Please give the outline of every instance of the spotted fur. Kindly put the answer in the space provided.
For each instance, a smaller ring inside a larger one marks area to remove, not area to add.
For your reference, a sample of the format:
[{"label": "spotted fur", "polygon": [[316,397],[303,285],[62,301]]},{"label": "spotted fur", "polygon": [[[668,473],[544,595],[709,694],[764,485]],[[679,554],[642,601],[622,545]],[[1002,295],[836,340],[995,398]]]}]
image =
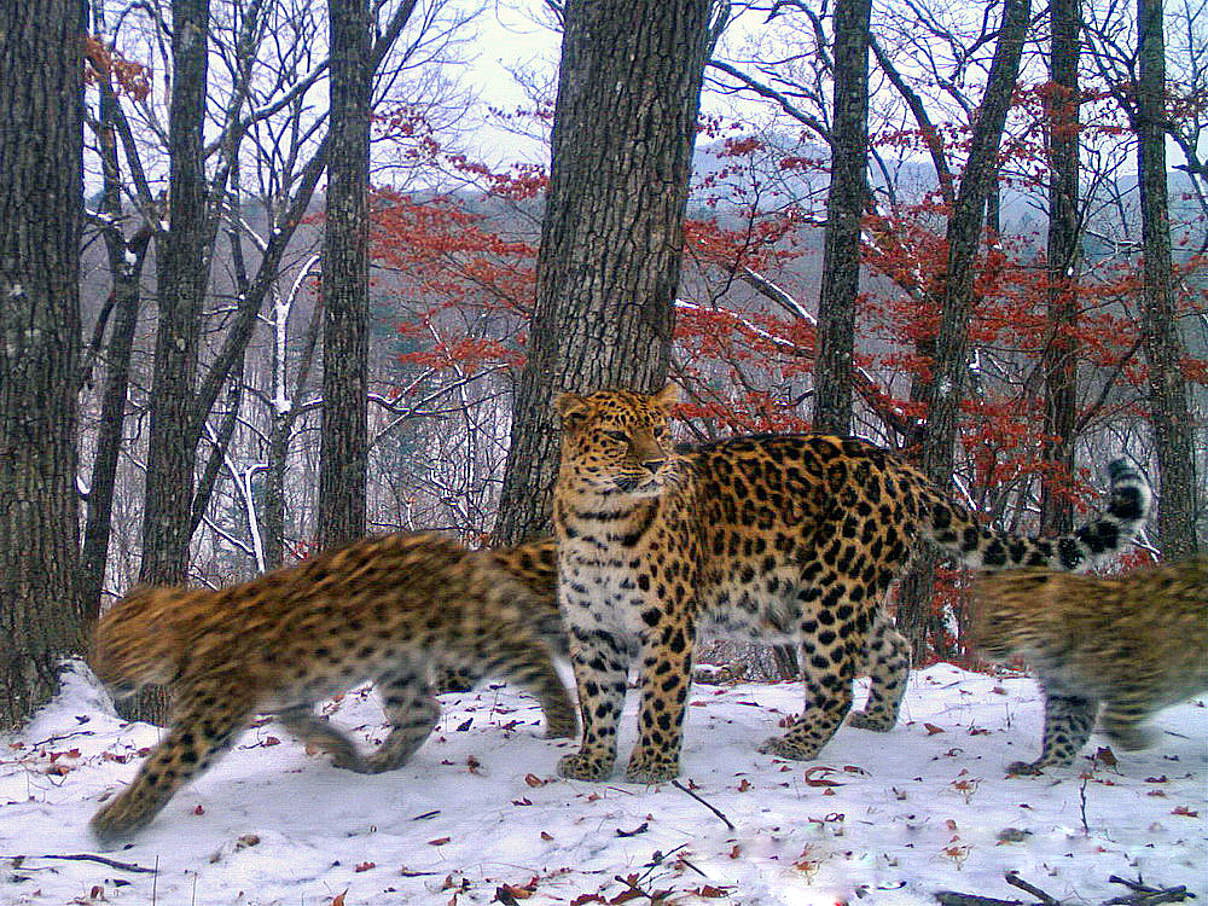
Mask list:
[{"label": "spotted fur", "polygon": [[1026,570],[981,577],[975,584],[971,639],[990,658],[1001,661],[1019,656],[1033,668],[1044,691],[1045,711],[1042,752],[1036,761],[1011,763],[1010,772],[1034,774],[1045,768],[1070,765],[1089,737],[1098,717],[1103,732],[1122,749],[1141,749],[1151,741],[1142,724],[1154,711],[1208,689],[1208,555],[1111,578],[1078,576],[1041,570]]},{"label": "spotted fur", "polygon": [[616,727],[624,699],[631,649],[639,654],[641,698],[637,741],[626,772],[632,781],[657,782],[677,775],[694,644],[698,627],[733,636],[801,645],[808,709],[784,736],[767,740],[762,750],[793,759],[811,759],[830,738],[850,710],[852,678],[863,670],[872,676],[869,704],[853,721],[866,728],[885,731],[893,727],[908,674],[908,647],[880,606],[891,580],[903,569],[917,538],[930,539],[972,566],[994,568],[1028,564],[1080,569],[1120,548],[1139,526],[1148,509],[1148,489],[1137,474],[1120,462],[1112,466],[1113,496],[1107,515],[1067,537],[1048,541],[1016,537],[984,526],[901,458],[860,440],[812,435],[740,437],[677,454],[669,440],[668,411],[676,396],[672,386],[653,396],[617,391],[561,395],[562,459],[555,489],[554,513],[559,554],[560,603],[569,632],[583,726],[582,747],[559,764],[563,775],[588,780],[609,775],[616,759]]},{"label": "spotted fur", "polygon": [[[440,713],[427,679],[432,668],[471,666],[476,676],[495,674],[511,678],[537,696],[545,712],[547,737],[573,736],[577,725],[573,705],[551,662],[551,654],[565,651],[565,638],[554,599],[523,584],[537,562],[551,555],[540,546],[500,552],[470,552],[448,537],[399,534],[366,539],[291,567],[219,591],[141,587],[104,614],[95,628],[89,662],[101,680],[119,696],[152,682],[170,686],[173,702],[170,730],[145,760],[133,784],[96,813],[91,827],[102,840],[126,836],[150,821],[181,785],[210,765],[257,713],[270,713],[296,736],[330,755],[337,766],[362,773],[386,771],[402,765],[427,738]],[[377,751],[363,757],[349,738],[313,713],[312,703],[372,679],[392,726]]]}]

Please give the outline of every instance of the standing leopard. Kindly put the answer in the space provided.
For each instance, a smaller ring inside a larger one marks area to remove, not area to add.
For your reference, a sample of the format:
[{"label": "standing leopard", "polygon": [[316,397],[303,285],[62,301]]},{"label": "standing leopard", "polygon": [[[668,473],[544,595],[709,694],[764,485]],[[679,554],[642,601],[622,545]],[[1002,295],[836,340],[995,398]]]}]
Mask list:
[{"label": "standing leopard", "polygon": [[1036,673],[1044,694],[1045,708],[1042,753],[1034,762],[1013,762],[1007,769],[1013,774],[1037,774],[1042,768],[1068,766],[1088,739],[1098,716],[1103,732],[1123,749],[1138,749],[1150,744],[1142,722],[1156,710],[1208,689],[1208,555],[1110,578],[1078,576],[1041,570],[1026,570],[982,577],[975,584],[971,639],[994,661],[1022,657]]},{"label": "standing leopard", "polygon": [[[108,611],[95,626],[89,660],[98,677],[117,695],[129,695],[150,682],[169,685],[173,702],[169,732],[147,757],[132,785],[98,811],[90,824],[100,839],[122,838],[148,823],[181,785],[213,763],[257,713],[270,713],[297,737],[330,755],[337,766],[363,774],[398,768],[419,748],[437,721],[440,709],[427,682],[433,668],[468,666],[477,675],[496,674],[513,679],[541,701],[549,737],[573,737],[576,727],[575,710],[550,658],[565,651],[565,637],[553,595],[532,592],[525,582],[550,555],[541,545],[500,552],[471,552],[452,539],[430,534],[398,534],[366,539],[235,586],[214,591],[176,588],[139,588]],[[312,703],[372,679],[392,728],[376,752],[362,757],[350,739],[313,713]]]},{"label": "standing leopard", "polygon": [[554,491],[554,519],[558,544],[560,604],[569,633],[583,726],[581,748],[560,761],[563,776],[597,780],[610,774],[616,758],[616,729],[625,696],[631,650],[640,656],[639,736],[626,773],[635,782],[659,782],[677,776],[693,650],[698,626],[727,635],[801,645],[808,709],[784,736],[768,740],[760,750],[795,759],[811,759],[832,736],[851,707],[852,679],[863,670],[872,677],[868,706],[855,720],[862,727],[884,731],[893,727],[909,671],[908,647],[880,606],[890,583],[904,568],[917,538],[929,539],[978,569],[1036,564],[1077,571],[1112,554],[1131,538],[1148,514],[1149,491],[1141,477],[1121,461],[1112,465],[1112,500],[1105,516],[1068,536],[1047,540],[1017,537],[981,525],[905,461],[864,441],[817,435],[740,436],[677,454],[669,441],[668,419],[677,391],[672,385],[653,396],[616,390],[558,397],[562,428],[561,464]]}]

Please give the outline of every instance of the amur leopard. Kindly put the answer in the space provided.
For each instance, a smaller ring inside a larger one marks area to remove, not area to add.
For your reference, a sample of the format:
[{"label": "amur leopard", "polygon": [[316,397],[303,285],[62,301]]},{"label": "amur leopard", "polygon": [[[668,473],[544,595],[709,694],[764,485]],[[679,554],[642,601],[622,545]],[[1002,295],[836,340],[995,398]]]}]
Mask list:
[{"label": "amur leopard", "polygon": [[1112,577],[1077,576],[1041,570],[1022,570],[982,577],[975,582],[971,639],[989,658],[1000,661],[1020,656],[1035,672],[1043,690],[1045,704],[1042,752],[1036,761],[1012,763],[1007,769],[1014,774],[1036,774],[1046,767],[1062,767],[1070,764],[1088,739],[1098,717],[1103,732],[1122,749],[1140,749],[1150,742],[1142,722],[1157,710],[1208,689],[1208,555]]},{"label": "amur leopard", "polygon": [[638,782],[659,782],[677,776],[694,644],[698,627],[726,635],[800,645],[808,708],[784,736],[768,740],[760,749],[792,759],[813,759],[850,711],[853,677],[864,670],[872,677],[868,706],[854,721],[864,728],[886,731],[894,725],[909,671],[908,647],[880,605],[891,581],[905,566],[916,539],[929,539],[978,569],[1040,564],[1074,571],[1115,553],[1134,534],[1148,512],[1149,491],[1141,477],[1121,461],[1112,465],[1112,500],[1105,516],[1068,536],[1047,540],[1018,537],[986,527],[898,456],[858,439],[813,435],[740,436],[677,454],[669,438],[668,419],[677,391],[672,385],[653,396],[617,390],[559,396],[562,430],[561,463],[554,494],[560,604],[569,633],[583,729],[580,749],[561,760],[559,771],[571,778],[597,779],[609,776],[616,759],[616,730],[625,695],[631,651],[641,662],[638,739],[626,775]]},{"label": "amur leopard", "polygon": [[[400,767],[427,738],[441,711],[427,680],[433,669],[466,666],[477,676],[496,675],[511,679],[537,696],[544,711],[547,737],[571,737],[577,729],[575,708],[551,661],[552,654],[565,654],[565,636],[552,594],[529,588],[533,575],[548,589],[548,544],[501,551],[469,551],[452,539],[432,534],[397,534],[366,539],[238,585],[214,591],[177,588],[139,588],[106,612],[95,626],[89,661],[95,673],[116,694],[129,695],[148,683],[168,684],[172,695],[171,728],[148,756],[131,785],[97,812],[90,825],[101,840],[126,836],[149,822],[182,784],[209,766],[258,712],[273,714],[292,734],[330,755],[337,766],[364,774]],[[373,681],[392,729],[376,751],[363,757],[349,738],[313,713],[312,704],[367,680]]]}]

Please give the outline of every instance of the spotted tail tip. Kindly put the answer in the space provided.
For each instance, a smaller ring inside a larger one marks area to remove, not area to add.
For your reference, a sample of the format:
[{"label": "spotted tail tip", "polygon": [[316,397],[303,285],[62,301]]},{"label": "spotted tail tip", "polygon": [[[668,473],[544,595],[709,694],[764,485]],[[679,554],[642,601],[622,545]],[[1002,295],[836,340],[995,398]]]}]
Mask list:
[{"label": "spotted tail tip", "polygon": [[1108,514],[1122,522],[1135,523],[1137,527],[1148,518],[1152,501],[1152,494],[1148,483],[1135,466],[1127,458],[1117,458],[1107,465],[1111,488],[1111,499],[1108,508]]}]

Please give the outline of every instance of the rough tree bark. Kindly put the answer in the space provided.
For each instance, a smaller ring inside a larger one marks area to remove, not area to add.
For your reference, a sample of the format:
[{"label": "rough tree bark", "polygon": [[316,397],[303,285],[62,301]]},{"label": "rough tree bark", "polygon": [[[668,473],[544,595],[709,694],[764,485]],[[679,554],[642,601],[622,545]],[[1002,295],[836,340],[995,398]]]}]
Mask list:
[{"label": "rough tree bark", "polygon": [[[933,368],[923,396],[927,406],[927,422],[922,444],[921,466],[929,478],[942,488],[951,486],[959,412],[968,369],[968,331],[972,312],[974,271],[988,194],[992,190],[996,173],[998,149],[1018,71],[1030,13],[1030,0],[1006,0],[998,39],[980,109],[973,129],[966,164],[947,229],[948,258],[942,297],[936,300],[941,309],[940,327],[932,348]],[[928,633],[935,555],[926,550],[903,581],[897,623],[910,638],[916,663],[923,657]]]},{"label": "rough tree bark", "polygon": [[709,48],[709,0],[668,0],[659,4],[633,0],[571,0],[565,4],[565,29],[552,146],[552,168],[537,269],[537,301],[514,405],[511,448],[502,488],[496,540],[505,544],[549,531],[550,495],[558,461],[558,440],[552,400],[560,390],[586,391],[615,386],[651,392],[666,381],[682,248],[682,233],[703,70]]},{"label": "rough tree bark", "polygon": [[321,437],[318,542],[324,548],[352,540],[364,534],[366,517],[368,366],[368,212],[369,136],[372,69],[370,63],[371,19],[367,0],[329,0],[330,40],[330,119],[328,149],[328,179],[321,287],[323,299],[323,399]]},{"label": "rough tree bark", "polygon": [[1049,213],[1047,246],[1048,284],[1047,314],[1050,334],[1042,358],[1045,394],[1043,457],[1047,467],[1041,482],[1041,533],[1063,534],[1073,529],[1074,507],[1067,488],[1074,473],[1074,445],[1077,421],[1077,327],[1080,309],[1078,291],[1081,239],[1079,208],[1079,84],[1078,80],[1080,0],[1051,0],[1050,93],[1047,102],[1048,125]]},{"label": "rough tree bark", "polygon": [[826,220],[817,331],[817,350],[814,371],[813,429],[819,432],[845,435],[850,432],[852,409],[852,372],[856,303],[859,291],[860,223],[868,198],[867,165],[868,52],[871,0],[837,0],[834,13],[834,78],[831,141],[831,181],[826,204]]},{"label": "rough tree bark", "polygon": [[1198,551],[1196,528],[1196,491],[1193,440],[1186,385],[1181,369],[1182,345],[1177,326],[1172,281],[1172,261],[1167,188],[1164,37],[1162,0],[1138,0],[1138,77],[1134,128],[1137,134],[1143,249],[1142,337],[1149,370],[1151,421],[1159,474],[1158,517],[1159,545],[1165,559],[1180,559]]},{"label": "rough tree bark", "polygon": [[206,251],[209,223],[203,149],[203,127],[206,103],[209,0],[172,0],[172,42],[173,76],[169,120],[170,190],[168,230],[156,233],[158,321],[152,383],[140,581],[156,584],[180,584],[185,581],[188,561],[188,533],[193,499],[196,439],[191,436],[194,414],[194,390],[201,330],[201,311],[210,272]]},{"label": "rough tree bark", "polygon": [[77,395],[80,345],[79,280],[82,197],[82,122],[83,8],[80,0],[45,0],[39,3],[0,3],[0,169],[0,730],[17,726],[58,689],[57,666],[63,655],[82,650],[81,619],[78,596],[78,514],[75,482],[77,459]]}]

